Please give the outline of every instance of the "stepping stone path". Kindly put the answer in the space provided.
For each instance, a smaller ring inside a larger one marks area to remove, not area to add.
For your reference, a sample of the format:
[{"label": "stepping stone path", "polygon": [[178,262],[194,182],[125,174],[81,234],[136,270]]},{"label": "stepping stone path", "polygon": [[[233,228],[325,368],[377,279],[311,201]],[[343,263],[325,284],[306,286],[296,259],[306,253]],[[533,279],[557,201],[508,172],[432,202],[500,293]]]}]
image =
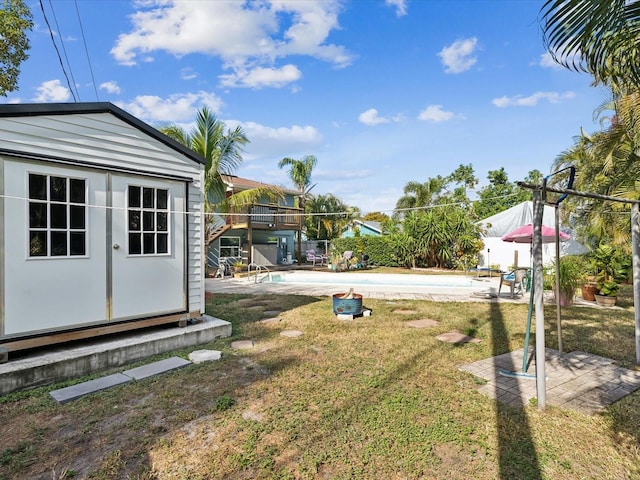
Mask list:
[{"label": "stepping stone path", "polygon": [[205,350],[199,350],[191,352],[188,356],[189,360],[195,364],[203,363],[203,362],[220,360],[222,353],[221,351],[209,350],[203,349]]},{"label": "stepping stone path", "polygon": [[247,310],[264,310],[265,307],[262,305],[253,305],[255,306],[247,307]]},{"label": "stepping stone path", "polygon": [[299,336],[303,335],[303,332],[298,330],[285,330],[280,333],[281,336],[283,336],[291,338],[299,337]]},{"label": "stepping stone path", "polygon": [[395,309],[397,310],[393,310],[392,313],[399,314],[405,314],[409,315],[410,314],[414,314],[419,313],[415,310],[403,309]]},{"label": "stepping stone path", "polygon": [[444,342],[457,344],[462,343],[480,343],[481,340],[463,334],[459,332],[453,331],[436,336],[436,339]]},{"label": "stepping stone path", "polygon": [[416,328],[426,328],[435,327],[440,325],[440,322],[430,319],[419,319],[421,320],[416,320],[407,322],[407,325]]},{"label": "stepping stone path", "polygon": [[265,310],[263,313],[263,315],[271,317],[275,317],[279,315],[280,315],[281,311],[275,310]]},{"label": "stepping stone path", "polygon": [[282,319],[279,317],[273,317],[269,318],[266,318],[259,321],[261,323],[277,323],[281,321]]},{"label": "stepping stone path", "polygon": [[254,344],[253,340],[238,340],[231,343],[231,348],[235,350],[245,349],[249,349],[253,347],[255,345]]}]

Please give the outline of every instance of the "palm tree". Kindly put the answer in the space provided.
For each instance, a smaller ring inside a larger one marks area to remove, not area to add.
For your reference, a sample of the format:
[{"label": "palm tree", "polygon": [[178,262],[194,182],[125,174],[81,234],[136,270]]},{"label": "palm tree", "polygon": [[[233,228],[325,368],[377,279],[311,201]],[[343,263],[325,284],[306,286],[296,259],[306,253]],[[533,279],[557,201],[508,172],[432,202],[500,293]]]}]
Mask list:
[{"label": "palm tree", "polygon": [[339,237],[346,228],[352,219],[358,217],[360,213],[357,208],[350,207],[337,197],[331,194],[325,195],[310,196],[309,200],[306,205],[306,210],[307,216],[305,220],[307,233],[308,237],[318,240],[330,240]]},{"label": "palm tree", "polygon": [[[256,188],[236,193],[228,198],[225,194],[227,189],[222,176],[233,174],[241,164],[243,147],[249,142],[243,129],[239,126],[225,133],[225,124],[212,112],[205,106],[197,114],[195,125],[189,133],[181,127],[176,125],[160,126],[159,131],[202,156],[206,160],[205,167],[205,209],[207,213],[237,211],[255,202],[262,196],[268,196],[281,195],[277,189],[269,188]],[[215,220],[213,215],[208,215],[207,228],[210,234]],[[206,241],[208,245],[213,239],[209,234]]]},{"label": "palm tree", "polygon": [[440,175],[434,178],[430,178],[424,183],[413,181],[408,182],[403,189],[404,195],[396,202],[396,214],[398,214],[403,210],[408,210],[428,206],[434,203],[436,196],[443,190],[447,180]]},{"label": "palm tree", "polygon": [[556,61],[567,68],[579,71],[589,72],[594,78],[594,82],[621,87],[640,85],[640,63],[636,60],[640,55],[640,2],[624,0],[546,0],[540,11],[540,21],[546,47]]},{"label": "palm tree", "polygon": [[313,155],[306,155],[300,160],[293,159],[288,157],[283,158],[278,164],[279,168],[290,167],[288,174],[294,185],[301,193],[300,200],[300,208],[304,209],[306,197],[308,196],[310,191],[315,185],[311,185],[311,174],[317,163],[317,158]]}]

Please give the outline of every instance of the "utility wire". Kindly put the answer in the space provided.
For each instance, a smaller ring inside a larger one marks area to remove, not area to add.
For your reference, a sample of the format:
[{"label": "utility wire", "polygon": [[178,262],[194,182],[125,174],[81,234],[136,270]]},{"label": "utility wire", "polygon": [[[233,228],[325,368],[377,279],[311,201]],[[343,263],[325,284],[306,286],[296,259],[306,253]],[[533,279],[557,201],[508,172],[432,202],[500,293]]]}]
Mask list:
[{"label": "utility wire", "polygon": [[74,2],[80,27],[82,37],[88,64],[96,98],[97,101],[99,101],[99,97],[97,88],[93,72],[88,50],[86,40],[82,23],[78,6],[77,0],[74,1]]},{"label": "utility wire", "polygon": [[69,69],[70,74],[73,86],[74,86],[78,100],[80,100],[80,96],[78,91],[77,86],[67,54],[63,38],[63,35],[59,26],[53,5],[52,0],[49,0],[49,3],[51,11],[52,12],[56,27],[60,40],[64,54],[65,60]]},{"label": "utility wire", "polygon": [[78,102],[78,101],[69,80],[66,70],[56,43],[54,39],[53,31],[52,30],[45,11],[42,0],[39,0],[39,4],[46,24],[50,34],[52,42],[61,66],[62,70],[67,82],[68,87],[74,99],[74,102]]}]

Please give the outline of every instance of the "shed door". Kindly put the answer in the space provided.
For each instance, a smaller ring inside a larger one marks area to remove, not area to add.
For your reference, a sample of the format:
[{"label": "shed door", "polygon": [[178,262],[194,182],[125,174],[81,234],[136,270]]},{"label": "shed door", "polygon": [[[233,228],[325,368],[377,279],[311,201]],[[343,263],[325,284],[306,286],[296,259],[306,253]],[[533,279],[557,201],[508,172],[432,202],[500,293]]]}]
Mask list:
[{"label": "shed door", "polygon": [[116,321],[143,315],[147,316],[182,312],[186,310],[187,293],[186,289],[185,242],[185,184],[177,181],[145,179],[120,175],[112,175],[112,232],[111,245],[112,287],[111,318]]}]

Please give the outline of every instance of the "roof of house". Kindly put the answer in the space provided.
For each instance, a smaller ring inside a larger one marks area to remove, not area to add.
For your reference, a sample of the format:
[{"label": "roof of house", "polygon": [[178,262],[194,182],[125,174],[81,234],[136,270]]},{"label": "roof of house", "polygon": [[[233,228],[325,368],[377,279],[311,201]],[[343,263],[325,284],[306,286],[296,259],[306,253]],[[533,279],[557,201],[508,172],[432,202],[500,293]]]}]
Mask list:
[{"label": "roof of house", "polygon": [[78,114],[110,113],[121,120],[142,131],[148,135],[182,154],[186,157],[200,164],[206,164],[206,159],[185,146],[175,141],[162,133],[158,130],[123,110],[110,102],[82,102],[78,103],[35,103],[13,104],[4,104],[0,105],[0,117],[15,117],[63,115]]},{"label": "roof of house", "polygon": [[302,194],[298,191],[279,187],[278,186],[261,182],[233,175],[221,175],[224,182],[228,185],[239,190],[245,190],[254,188],[265,187],[275,187],[280,188],[285,193],[292,195],[298,195]]},{"label": "roof of house", "polygon": [[380,222],[356,219],[356,220],[353,221],[360,224],[360,225],[377,232],[381,234],[382,232],[382,225]]}]

